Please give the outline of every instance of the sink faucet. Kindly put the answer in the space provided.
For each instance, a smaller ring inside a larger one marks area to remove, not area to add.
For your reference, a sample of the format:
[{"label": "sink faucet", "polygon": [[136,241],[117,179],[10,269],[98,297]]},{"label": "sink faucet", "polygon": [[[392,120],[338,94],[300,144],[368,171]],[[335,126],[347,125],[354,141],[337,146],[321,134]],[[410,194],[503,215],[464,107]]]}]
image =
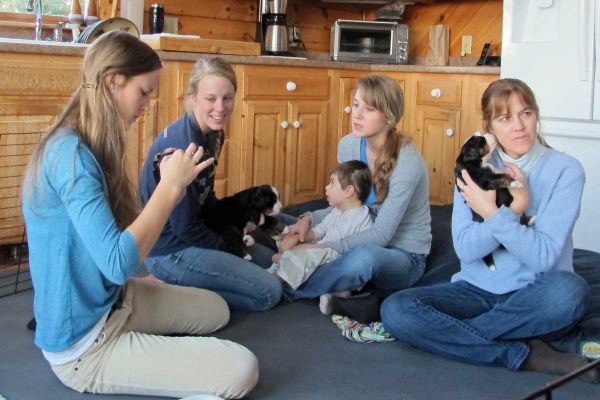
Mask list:
[{"label": "sink faucet", "polygon": [[35,13],[35,22],[34,26],[35,40],[42,40],[42,17],[43,13],[42,8],[42,0],[27,0],[26,10],[29,12],[34,11]]}]

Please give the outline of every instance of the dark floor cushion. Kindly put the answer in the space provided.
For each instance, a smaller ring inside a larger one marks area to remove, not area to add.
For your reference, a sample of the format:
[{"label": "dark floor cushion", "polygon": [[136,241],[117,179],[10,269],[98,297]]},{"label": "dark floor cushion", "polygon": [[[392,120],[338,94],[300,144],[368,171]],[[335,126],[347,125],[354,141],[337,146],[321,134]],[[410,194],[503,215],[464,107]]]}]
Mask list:
[{"label": "dark floor cushion", "polygon": [[[423,286],[450,281],[453,274],[459,271],[460,263],[454,250],[451,234],[451,225],[452,205],[431,206],[431,216],[432,242],[431,251],[427,259],[427,264],[424,274],[414,286]],[[589,308],[580,325],[582,330],[581,335],[587,338],[600,338],[600,253],[581,249],[574,249],[573,261],[575,271],[587,281],[591,289],[591,296]],[[328,205],[324,200],[315,200],[286,209],[287,213],[297,216],[304,212],[324,208]]]}]

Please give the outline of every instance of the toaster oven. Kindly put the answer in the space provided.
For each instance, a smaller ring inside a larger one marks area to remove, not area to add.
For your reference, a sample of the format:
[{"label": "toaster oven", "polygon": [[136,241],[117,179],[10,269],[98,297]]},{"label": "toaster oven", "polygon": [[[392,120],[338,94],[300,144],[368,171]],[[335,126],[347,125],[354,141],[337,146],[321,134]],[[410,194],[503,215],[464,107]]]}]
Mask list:
[{"label": "toaster oven", "polygon": [[408,64],[409,48],[408,49],[409,32],[408,25],[394,22],[350,20],[337,19],[331,29],[330,55],[332,60],[341,61],[377,63]]}]

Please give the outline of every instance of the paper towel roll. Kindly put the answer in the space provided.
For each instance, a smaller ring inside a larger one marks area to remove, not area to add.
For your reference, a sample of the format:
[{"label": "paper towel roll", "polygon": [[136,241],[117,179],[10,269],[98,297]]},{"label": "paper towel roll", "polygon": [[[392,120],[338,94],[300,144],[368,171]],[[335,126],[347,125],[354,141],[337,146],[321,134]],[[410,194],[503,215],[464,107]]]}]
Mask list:
[{"label": "paper towel roll", "polygon": [[136,26],[141,36],[143,32],[144,6],[144,0],[121,0],[120,16],[128,19],[132,21]]}]

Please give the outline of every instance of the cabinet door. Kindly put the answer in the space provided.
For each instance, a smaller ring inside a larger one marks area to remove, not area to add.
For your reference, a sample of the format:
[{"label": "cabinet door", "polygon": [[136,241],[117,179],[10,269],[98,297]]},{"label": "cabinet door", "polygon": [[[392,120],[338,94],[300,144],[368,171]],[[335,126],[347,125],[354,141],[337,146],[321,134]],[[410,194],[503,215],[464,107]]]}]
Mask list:
[{"label": "cabinet door", "polygon": [[245,166],[242,176],[242,188],[263,184],[270,184],[276,186],[281,193],[283,193],[285,177],[284,171],[285,165],[285,137],[287,129],[282,126],[284,122],[288,123],[287,116],[287,102],[277,101],[247,101],[243,103],[242,136],[244,142],[242,146],[243,150],[243,159],[241,165]]},{"label": "cabinet door", "polygon": [[14,244],[23,242],[24,223],[22,218],[21,195],[23,178],[27,164],[35,148],[40,141],[44,133],[53,122],[63,107],[65,100],[55,98],[39,99],[15,99],[0,99],[0,244]]},{"label": "cabinet door", "polygon": [[483,133],[482,120],[481,99],[484,92],[491,82],[496,81],[499,77],[496,75],[482,75],[476,76],[474,75],[469,78],[469,95],[465,96],[463,108],[462,123],[462,127],[459,140],[459,147],[471,136],[478,131]]},{"label": "cabinet door", "polygon": [[422,138],[421,147],[423,156],[427,163],[429,178],[430,198],[431,204],[448,204],[452,202],[452,196],[454,185],[454,164],[459,144],[457,131],[460,124],[460,110],[423,107],[416,110],[416,124],[419,137]]},{"label": "cabinet door", "polygon": [[151,98],[148,112],[140,116],[138,120],[131,126],[127,133],[127,163],[126,167],[128,176],[133,183],[137,186],[138,184],[139,174],[147,153],[155,138],[157,121],[157,110],[158,104],[156,98]]},{"label": "cabinet door", "polygon": [[353,99],[356,90],[356,86],[358,78],[340,78],[340,85],[339,107],[338,116],[338,126],[337,143],[344,136],[352,131],[351,113],[352,109]]},{"label": "cabinet door", "polygon": [[327,112],[327,103],[314,101],[296,101],[291,103],[290,116],[290,125],[287,131],[287,137],[285,145],[286,159],[286,177],[284,191],[284,201],[286,205],[296,204],[323,197],[324,189],[324,179],[326,136]]}]

